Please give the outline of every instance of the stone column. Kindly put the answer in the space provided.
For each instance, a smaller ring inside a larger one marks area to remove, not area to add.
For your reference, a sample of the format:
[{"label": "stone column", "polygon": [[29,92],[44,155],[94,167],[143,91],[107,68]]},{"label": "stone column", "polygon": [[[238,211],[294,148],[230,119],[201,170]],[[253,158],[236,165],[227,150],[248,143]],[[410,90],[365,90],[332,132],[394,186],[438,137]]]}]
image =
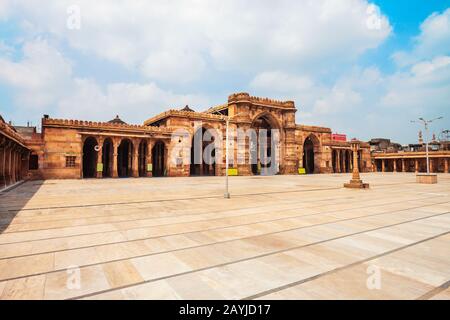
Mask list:
[{"label": "stone column", "polygon": [[401,159],[402,165],[402,172],[406,172],[405,161],[404,159]]},{"label": "stone column", "polygon": [[15,183],[16,181],[16,156],[17,154],[15,149],[12,149],[12,154],[11,171],[11,175],[12,183]]},{"label": "stone column", "polygon": [[393,172],[397,172],[397,161],[395,158],[393,161]]},{"label": "stone column", "polygon": [[417,159],[415,159],[415,173],[418,173],[419,171],[419,160]]},{"label": "stone column", "polygon": [[447,159],[444,159],[444,171],[445,173],[449,173],[449,158],[445,158]]},{"label": "stone column", "polygon": [[359,168],[358,163],[358,157],[357,150],[355,150],[353,154],[353,166],[354,168],[352,174],[352,179],[355,180],[360,180]]},{"label": "stone column", "polygon": [[385,159],[380,160],[382,161],[382,172],[385,172],[386,170],[386,166]]},{"label": "stone column", "polygon": [[118,163],[117,159],[118,157],[118,153],[119,141],[116,141],[114,138],[113,143],[113,148],[112,167],[112,178],[118,178]]},{"label": "stone column", "polygon": [[8,168],[9,162],[8,158],[9,150],[8,145],[6,145],[4,151],[4,166],[3,164],[4,171],[3,169],[4,175],[4,186],[7,187],[9,183],[8,172]]},{"label": "stone column", "polygon": [[22,155],[21,150],[18,150],[17,153],[17,159],[16,163],[17,169],[17,175],[16,179],[17,181],[21,181],[22,163]]},{"label": "stone column", "polygon": [[358,162],[358,151],[360,147],[360,141],[356,140],[352,140],[351,144],[353,151],[353,165],[352,178],[349,183],[345,183],[343,187],[350,188],[357,188],[364,189],[369,187],[369,184],[363,182],[360,177]]},{"label": "stone column", "polygon": [[13,183],[12,176],[12,163],[13,151],[13,147],[11,146],[9,150],[8,163],[8,185],[12,184]]},{"label": "stone column", "polygon": [[0,160],[2,164],[1,166],[2,170],[1,175],[2,175],[3,183],[4,187],[6,187],[6,153],[6,146],[3,146],[2,150],[2,154],[3,156]]},{"label": "stone column", "polygon": [[430,173],[433,173],[434,169],[433,160],[431,157],[429,160]]},{"label": "stone column", "polygon": [[336,167],[337,173],[341,173],[340,162],[340,155],[341,151],[339,150],[337,150],[336,155]]},{"label": "stone column", "polygon": [[132,176],[136,178],[140,177],[139,176],[138,159],[139,161],[139,141],[135,140],[137,141],[133,141],[134,149],[133,147],[132,165]]},{"label": "stone column", "polygon": [[147,149],[146,162],[146,167],[145,169],[147,178],[148,177],[152,177],[152,171],[148,171],[148,165],[151,164],[152,164],[152,156],[153,142],[150,140],[148,140],[147,145],[148,151]]},{"label": "stone column", "polygon": [[103,139],[101,136],[98,140],[98,147],[100,147],[99,151],[97,151],[97,160],[96,173],[96,177],[98,178],[102,178],[103,176],[103,171],[98,171],[100,166],[105,165],[104,163],[103,165]]},{"label": "stone column", "polygon": [[348,161],[348,166],[349,164],[348,172],[352,172],[353,168],[352,161],[352,153],[350,152],[347,153]]},{"label": "stone column", "polygon": [[342,153],[342,159],[343,159],[342,163],[343,165],[342,172],[347,173],[347,150],[344,150]]}]

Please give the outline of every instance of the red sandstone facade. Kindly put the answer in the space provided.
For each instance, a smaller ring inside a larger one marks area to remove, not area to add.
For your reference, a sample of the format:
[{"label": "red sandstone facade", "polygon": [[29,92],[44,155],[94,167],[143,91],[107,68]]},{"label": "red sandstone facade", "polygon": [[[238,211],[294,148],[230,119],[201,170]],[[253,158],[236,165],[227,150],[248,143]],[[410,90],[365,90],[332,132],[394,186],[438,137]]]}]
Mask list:
[{"label": "red sandstone facade", "polygon": [[5,122],[0,115],[0,190],[5,189],[11,186],[25,178],[28,170],[30,150],[22,136],[11,126]]},{"label": "red sandstone facade", "polygon": [[[270,129],[278,129],[280,143],[276,155],[279,165],[276,173],[283,174],[316,173],[335,173],[352,172],[352,152],[349,142],[334,139],[330,128],[301,125],[295,123],[296,108],[293,101],[278,101],[265,98],[253,97],[246,93],[237,93],[230,95],[226,104],[211,108],[203,112],[195,112],[187,107],[181,110],[169,110],[145,121],[143,125],[127,125],[117,118],[107,123],[86,121],[53,119],[46,116],[42,119],[42,132],[20,139],[23,162],[33,159],[34,165],[23,171],[22,175],[32,179],[98,178],[208,175],[225,175],[225,152],[216,154],[218,161],[214,164],[192,164],[193,144],[193,136],[200,130],[215,129],[221,135],[211,143],[225,145],[226,127],[226,119],[229,118],[229,130]],[[237,175],[255,175],[264,173],[260,165],[251,164],[249,157],[250,143],[247,139],[243,141],[234,141],[230,151],[234,160],[244,156],[243,162],[231,161],[230,166]],[[373,171],[369,144],[363,143],[358,155],[360,171],[365,172]],[[244,154],[238,154],[238,150],[245,150]]]}]

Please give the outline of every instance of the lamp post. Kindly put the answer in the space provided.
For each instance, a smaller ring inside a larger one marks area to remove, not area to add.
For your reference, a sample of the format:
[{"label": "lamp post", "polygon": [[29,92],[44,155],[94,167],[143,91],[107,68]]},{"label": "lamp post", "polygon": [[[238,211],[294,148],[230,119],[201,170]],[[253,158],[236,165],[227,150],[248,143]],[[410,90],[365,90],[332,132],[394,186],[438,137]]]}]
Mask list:
[{"label": "lamp post", "polygon": [[244,112],[240,112],[240,113],[234,115],[230,117],[231,116],[227,116],[225,117],[226,125],[226,168],[226,184],[225,189],[224,198],[229,199],[230,199],[229,186],[229,177],[228,173],[229,161],[228,155],[229,143],[229,123],[230,119],[239,115],[243,113]]},{"label": "lamp post", "polygon": [[419,122],[423,123],[425,130],[425,135],[426,153],[426,160],[427,170],[427,174],[430,174],[429,155],[428,133],[428,125],[434,121],[437,120],[444,118],[442,116],[434,119],[428,120],[426,120],[423,118],[422,117],[418,119],[420,121],[413,120],[410,122],[415,123]]}]

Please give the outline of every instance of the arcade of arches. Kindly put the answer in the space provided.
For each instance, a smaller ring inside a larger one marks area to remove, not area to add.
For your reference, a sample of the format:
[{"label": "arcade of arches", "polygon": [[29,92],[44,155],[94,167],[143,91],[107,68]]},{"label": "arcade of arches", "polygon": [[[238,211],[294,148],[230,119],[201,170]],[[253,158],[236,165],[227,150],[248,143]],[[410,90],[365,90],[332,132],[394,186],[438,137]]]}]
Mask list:
[{"label": "arcade of arches", "polygon": [[101,137],[87,136],[83,141],[82,166],[82,178],[106,178],[147,177],[161,177],[166,175],[166,147],[164,142],[159,140],[157,141],[141,139],[134,139],[115,137],[109,137],[105,138]]},{"label": "arcade of arches", "polygon": [[[400,156],[384,158],[382,154],[375,155],[372,163],[374,172],[411,172],[422,173],[427,172],[426,156],[422,153],[420,156],[408,153],[403,156]],[[449,173],[450,165],[450,154],[444,154],[440,155],[431,155],[429,163],[429,169],[431,173]]]}]

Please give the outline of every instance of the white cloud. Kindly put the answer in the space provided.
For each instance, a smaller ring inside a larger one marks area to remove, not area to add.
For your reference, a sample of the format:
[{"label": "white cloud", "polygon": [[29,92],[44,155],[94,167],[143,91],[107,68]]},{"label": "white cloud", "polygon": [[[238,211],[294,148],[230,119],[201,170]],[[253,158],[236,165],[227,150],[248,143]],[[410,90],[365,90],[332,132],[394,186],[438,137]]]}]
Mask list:
[{"label": "white cloud", "polygon": [[1,1],[0,2],[0,21],[6,18],[10,13],[10,1],[8,0],[3,0]]},{"label": "white cloud", "polygon": [[445,54],[449,53],[450,49],[450,8],[441,13],[435,13],[428,17],[422,24],[420,28],[421,32],[417,39],[418,44],[416,50],[420,54],[427,56],[432,55]]},{"label": "white cloud", "polygon": [[0,56],[11,56],[14,52],[15,51],[13,47],[5,43],[5,41],[1,40],[0,41]]},{"label": "white cloud", "polygon": [[38,40],[25,43],[23,47],[23,59],[19,62],[15,62],[7,58],[0,58],[0,81],[18,89],[17,101],[20,106],[25,105],[31,108],[39,108],[54,103],[58,96],[64,95],[72,72],[71,63],[66,59],[56,50],[49,45],[47,41],[43,40]]},{"label": "white cloud", "polygon": [[147,118],[170,107],[180,107],[187,103],[200,109],[208,107],[208,101],[204,96],[192,94],[179,94],[161,89],[154,83],[130,83],[120,82],[108,84],[102,87],[93,79],[80,78],[74,77],[71,62],[64,58],[58,50],[53,47],[45,40],[37,40],[23,44],[23,58],[19,61],[12,61],[8,58],[0,58],[0,81],[14,89],[15,109],[15,115],[22,118],[31,119],[40,118],[43,113],[49,113],[54,117],[74,118],[96,120],[109,120],[114,114],[122,114],[123,118],[135,123],[140,123]]},{"label": "white cloud", "polygon": [[[203,78],[212,69],[239,70],[245,72],[259,71],[262,64],[267,68],[289,70],[296,66],[310,66],[313,61],[320,61],[325,65],[351,61],[365,50],[376,47],[392,32],[388,20],[377,10],[365,0],[305,0],[301,1],[283,0],[275,2],[266,0],[192,1],[187,0],[167,1],[163,0],[122,2],[118,5],[105,0],[94,1],[80,0],[75,2],[81,9],[81,30],[70,30],[66,28],[67,8],[74,1],[47,1],[35,2],[16,0],[15,5],[16,12],[28,25],[27,29],[30,34],[46,32],[66,41],[74,48],[88,54],[93,54],[138,71],[150,79],[180,83]],[[379,24],[375,29],[369,22],[375,19]]]},{"label": "white cloud", "polygon": [[143,74],[150,78],[167,82],[176,79],[180,83],[186,83],[198,79],[205,69],[206,67],[205,61],[196,53],[191,51],[173,50],[167,50],[150,54],[143,63],[141,68]]},{"label": "white cloud", "polygon": [[445,116],[440,127],[434,128],[435,132],[448,126],[450,117],[450,109],[448,105],[450,98],[450,56],[438,56],[433,59],[419,62],[410,66],[405,70],[399,70],[391,74],[384,74],[376,67],[361,68],[355,67],[330,84],[314,79],[309,78],[310,87],[304,87],[305,78],[279,72],[268,72],[258,75],[252,82],[252,88],[261,92],[271,92],[272,96],[295,100],[299,111],[297,115],[297,122],[307,124],[329,126],[336,132],[346,133],[351,137],[357,137],[361,139],[369,139],[376,136],[382,136],[395,139],[405,143],[414,141],[417,127],[410,124],[410,120],[420,117],[428,117]]},{"label": "white cloud", "polygon": [[116,114],[120,115],[122,119],[128,122],[138,124],[160,112],[165,111],[170,108],[179,108],[187,104],[196,109],[202,109],[208,106],[209,101],[203,96],[189,94],[185,95],[163,90],[153,83],[140,84],[136,83],[112,83],[103,88],[93,81],[85,79],[75,79],[74,93],[70,96],[64,98],[58,101],[56,113],[59,117],[86,119],[95,119],[104,121],[109,120]]},{"label": "white cloud", "polygon": [[437,113],[445,112],[448,114],[450,95],[450,56],[435,57],[433,60],[420,62],[411,66],[409,70],[402,72],[398,72],[389,77],[386,86],[388,89],[386,94],[381,101],[381,106],[392,108],[401,108],[404,110],[420,110],[425,113],[431,113],[430,111]]},{"label": "white cloud", "polygon": [[401,51],[394,53],[392,57],[399,66],[407,66],[418,62],[423,59],[431,59],[440,55],[450,55],[450,8],[449,8],[441,13],[434,13],[427,18],[420,26],[420,33],[414,40],[414,48],[409,52]]},{"label": "white cloud", "polygon": [[266,71],[268,72],[263,72],[255,76],[255,78],[251,81],[250,86],[256,89],[270,90],[274,90],[278,92],[298,92],[303,91],[309,89],[314,85],[312,80],[306,76],[297,76],[279,71]]}]

